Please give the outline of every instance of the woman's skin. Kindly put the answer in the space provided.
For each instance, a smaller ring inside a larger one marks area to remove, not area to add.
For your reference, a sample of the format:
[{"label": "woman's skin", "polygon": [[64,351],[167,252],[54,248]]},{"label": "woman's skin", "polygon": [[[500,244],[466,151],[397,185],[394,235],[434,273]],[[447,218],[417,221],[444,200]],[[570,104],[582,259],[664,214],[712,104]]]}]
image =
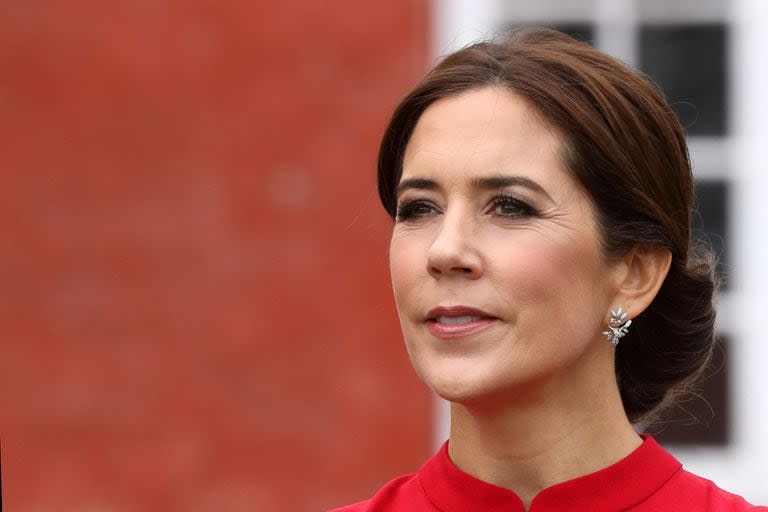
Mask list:
[{"label": "woman's skin", "polygon": [[[657,292],[672,260],[668,250],[638,246],[622,258],[609,261],[603,254],[590,198],[562,164],[560,135],[544,123],[522,98],[503,88],[479,88],[434,102],[422,115],[407,146],[398,196],[398,213],[389,249],[393,289],[408,352],[417,373],[438,394],[451,402],[450,458],[460,469],[482,480],[517,492],[528,509],[535,495],[548,486],[599,470],[625,457],[642,443],[623,411],[614,372],[614,349],[603,335],[612,310],[622,305],[632,319],[645,309]],[[481,311],[446,310],[434,312],[435,307],[467,306]]]}]

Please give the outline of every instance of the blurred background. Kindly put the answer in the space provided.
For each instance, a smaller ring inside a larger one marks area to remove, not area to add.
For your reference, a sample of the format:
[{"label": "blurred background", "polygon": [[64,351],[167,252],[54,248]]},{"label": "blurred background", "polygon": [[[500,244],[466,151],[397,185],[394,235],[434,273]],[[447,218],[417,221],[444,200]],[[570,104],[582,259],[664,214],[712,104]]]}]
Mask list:
[{"label": "blurred background", "polygon": [[765,459],[768,455],[768,335],[763,327],[768,286],[768,163],[764,151],[768,100],[768,11],[763,0],[588,0],[523,2],[510,0],[181,1],[3,0],[0,4],[0,282],[0,440],[4,505],[13,511],[318,511],[367,497],[392,477],[415,470],[447,436],[446,408],[415,377],[405,355],[390,290],[386,254],[390,223],[377,201],[374,165],[379,137],[396,102],[440,56],[471,41],[517,25],[547,25],[571,33],[645,71],[662,85],[687,128],[700,193],[696,231],[716,247],[725,284],[718,327],[722,345],[701,391],[651,431],[691,469],[756,502],[767,503]]}]

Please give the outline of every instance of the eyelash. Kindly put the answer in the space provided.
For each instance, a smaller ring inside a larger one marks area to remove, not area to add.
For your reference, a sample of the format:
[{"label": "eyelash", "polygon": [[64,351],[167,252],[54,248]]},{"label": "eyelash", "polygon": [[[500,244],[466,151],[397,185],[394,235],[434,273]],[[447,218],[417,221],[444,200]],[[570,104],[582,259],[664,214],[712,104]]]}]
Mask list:
[{"label": "eyelash", "polygon": [[[425,217],[438,209],[430,202],[425,200],[417,199],[397,206],[395,222],[402,222]],[[501,194],[494,197],[491,202],[491,211],[496,210],[499,206],[514,207],[516,213],[508,214],[497,214],[498,217],[507,218],[526,218],[536,215],[537,211],[531,206],[524,202],[512,196]]]}]

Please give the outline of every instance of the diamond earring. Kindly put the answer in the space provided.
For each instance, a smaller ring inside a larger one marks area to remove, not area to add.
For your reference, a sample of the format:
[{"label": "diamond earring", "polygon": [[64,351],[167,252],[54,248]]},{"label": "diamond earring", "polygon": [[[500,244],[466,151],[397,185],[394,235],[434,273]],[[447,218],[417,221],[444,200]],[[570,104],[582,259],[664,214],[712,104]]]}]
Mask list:
[{"label": "diamond earring", "polygon": [[614,347],[618,344],[619,340],[627,334],[628,328],[631,324],[632,320],[625,321],[628,315],[628,313],[623,310],[621,306],[616,310],[611,310],[611,318],[608,325],[608,329],[601,334],[605,335]]}]

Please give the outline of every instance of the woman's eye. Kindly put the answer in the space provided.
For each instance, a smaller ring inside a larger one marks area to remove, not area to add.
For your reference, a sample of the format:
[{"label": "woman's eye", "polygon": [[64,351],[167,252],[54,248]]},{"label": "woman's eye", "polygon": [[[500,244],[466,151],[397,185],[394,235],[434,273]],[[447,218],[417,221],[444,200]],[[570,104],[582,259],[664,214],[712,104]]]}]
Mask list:
[{"label": "woman's eye", "polygon": [[518,199],[510,196],[498,196],[493,199],[491,206],[491,212],[502,217],[528,217],[535,214],[534,208]]},{"label": "woman's eye", "polygon": [[431,203],[420,200],[417,200],[409,202],[397,206],[396,217],[396,222],[400,222],[419,218],[427,216],[436,211],[436,209]]}]

